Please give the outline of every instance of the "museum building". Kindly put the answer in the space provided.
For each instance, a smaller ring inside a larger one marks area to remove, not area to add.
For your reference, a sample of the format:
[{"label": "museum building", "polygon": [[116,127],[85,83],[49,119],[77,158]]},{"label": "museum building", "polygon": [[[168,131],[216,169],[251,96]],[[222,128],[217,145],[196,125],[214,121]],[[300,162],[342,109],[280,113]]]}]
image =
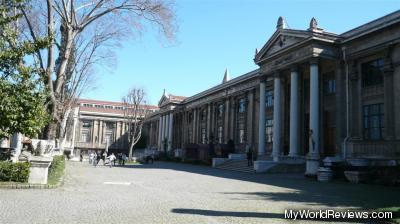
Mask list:
[{"label": "museum building", "polygon": [[[129,131],[127,123],[128,122],[124,114],[125,107],[124,103],[117,102],[83,99],[79,99],[77,102],[73,112],[73,122],[71,122],[71,129],[72,133],[68,134],[69,141],[71,142],[70,146],[67,144],[66,148],[70,148],[72,152],[72,155],[79,155],[81,151],[85,155],[90,151],[102,151],[106,149],[106,147],[110,154],[112,152],[118,153],[119,152],[127,153],[129,149],[128,132]],[[159,107],[151,105],[142,105],[143,114],[157,111]],[[144,119],[144,116],[140,115],[139,119]],[[137,111],[141,114],[142,114],[142,111]]]},{"label": "museum building", "polygon": [[259,68],[230,80],[226,70],[222,83],[190,97],[175,96],[164,92],[159,102],[159,111],[153,113],[146,121],[147,142],[148,147],[171,153],[187,158],[193,148],[198,150],[205,149],[209,156],[218,155],[217,149],[222,149],[228,144],[233,145],[229,158],[241,157],[249,147],[257,155],[254,168],[258,172],[267,171],[272,164],[285,163],[295,163],[306,164],[306,174],[315,175],[321,161],[328,156],[347,160],[360,158],[372,160],[400,160],[400,11],[397,11],[341,34],[330,33],[320,27],[316,19],[312,18],[307,31],[288,28],[283,17],[278,18],[275,32],[260,50],[256,50],[254,60]]}]

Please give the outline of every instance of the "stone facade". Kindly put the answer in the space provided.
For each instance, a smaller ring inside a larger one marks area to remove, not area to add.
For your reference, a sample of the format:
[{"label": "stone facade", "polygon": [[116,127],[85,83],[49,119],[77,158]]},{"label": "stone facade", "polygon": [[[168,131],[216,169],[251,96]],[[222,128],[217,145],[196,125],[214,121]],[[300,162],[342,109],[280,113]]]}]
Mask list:
[{"label": "stone facade", "polygon": [[335,156],[343,158],[400,159],[400,10],[341,34],[329,33],[319,27],[316,18],[311,20],[309,30],[298,30],[286,28],[284,18],[279,18],[277,29],[260,51],[256,50],[254,61],[260,68],[228,81],[225,73],[223,83],[190,97],[179,97],[164,93],[159,103],[160,111],[152,114],[145,126],[149,133],[148,146],[166,151],[189,148],[194,144],[198,147],[212,143],[217,148],[221,148],[231,140],[235,143],[235,153],[244,153],[246,143],[256,152],[259,160],[283,161],[289,159],[307,159],[307,173],[314,174],[321,159],[328,156]]},{"label": "stone facade", "polygon": [[[74,109],[73,117],[72,132],[68,136],[69,142],[73,143],[71,148],[73,148],[73,155],[79,156],[80,151],[82,151],[86,154],[90,150],[104,150],[108,146],[110,152],[123,152],[127,153],[129,148],[127,132],[128,134],[128,126],[124,117],[123,103],[93,100],[80,99]],[[144,109],[150,112],[154,112],[158,110],[158,106],[145,105]]]}]

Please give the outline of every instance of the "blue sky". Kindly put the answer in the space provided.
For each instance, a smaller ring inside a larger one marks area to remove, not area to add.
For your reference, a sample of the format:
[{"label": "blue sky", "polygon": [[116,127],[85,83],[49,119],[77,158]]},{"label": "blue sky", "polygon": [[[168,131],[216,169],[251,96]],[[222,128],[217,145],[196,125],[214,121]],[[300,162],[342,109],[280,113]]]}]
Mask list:
[{"label": "blue sky", "polygon": [[311,18],[315,16],[320,27],[330,32],[339,34],[392,12],[400,9],[400,1],[370,1],[366,0],[354,1],[283,1],[247,0],[177,0],[175,7],[179,29],[174,44],[166,44],[154,29],[149,28],[139,37],[130,39],[123,42],[120,48],[115,49],[117,64],[110,70],[98,69],[96,76],[95,88],[87,91],[82,97],[92,99],[118,101],[124,96],[129,88],[135,86],[145,88],[148,94],[148,101],[152,104],[157,104],[164,88],[170,93],[175,95],[190,96],[221,83],[225,69],[228,68],[231,79],[257,68],[253,61],[255,48],[260,49],[275,31],[278,17],[283,16],[291,29],[307,29]]}]

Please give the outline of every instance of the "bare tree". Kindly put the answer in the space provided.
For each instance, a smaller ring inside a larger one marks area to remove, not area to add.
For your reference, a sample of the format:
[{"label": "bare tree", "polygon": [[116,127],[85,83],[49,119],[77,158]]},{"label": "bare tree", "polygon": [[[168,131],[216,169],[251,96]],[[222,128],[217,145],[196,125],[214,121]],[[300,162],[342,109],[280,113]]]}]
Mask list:
[{"label": "bare tree", "polygon": [[24,16],[24,23],[20,26],[25,38],[35,40],[42,36],[53,38],[52,44],[47,49],[35,52],[33,59],[41,70],[41,77],[50,93],[47,108],[53,120],[45,132],[44,137],[48,139],[65,137],[65,125],[76,99],[87,87],[90,82],[90,77],[94,72],[94,67],[100,63],[108,62],[112,54],[110,50],[119,44],[123,38],[131,34],[140,33],[146,25],[155,25],[161,34],[169,40],[173,40],[176,30],[173,7],[172,3],[165,0],[31,0],[31,10],[22,12]]},{"label": "bare tree", "polygon": [[123,103],[124,117],[126,124],[128,128],[129,152],[129,160],[133,159],[132,158],[133,147],[137,144],[140,139],[142,135],[142,128],[149,111],[146,104],[146,94],[144,90],[140,88],[131,88],[128,92],[126,96],[122,98]]}]

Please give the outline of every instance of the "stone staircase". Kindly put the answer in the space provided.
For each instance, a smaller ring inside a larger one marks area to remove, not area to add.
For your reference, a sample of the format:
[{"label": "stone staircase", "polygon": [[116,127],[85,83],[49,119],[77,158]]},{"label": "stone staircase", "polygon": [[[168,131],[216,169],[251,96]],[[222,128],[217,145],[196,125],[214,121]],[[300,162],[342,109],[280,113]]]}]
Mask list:
[{"label": "stone staircase", "polygon": [[228,160],[216,166],[215,167],[215,168],[220,169],[236,171],[241,172],[251,173],[255,173],[254,167],[252,166],[247,166],[247,160],[239,159],[228,159]]}]

